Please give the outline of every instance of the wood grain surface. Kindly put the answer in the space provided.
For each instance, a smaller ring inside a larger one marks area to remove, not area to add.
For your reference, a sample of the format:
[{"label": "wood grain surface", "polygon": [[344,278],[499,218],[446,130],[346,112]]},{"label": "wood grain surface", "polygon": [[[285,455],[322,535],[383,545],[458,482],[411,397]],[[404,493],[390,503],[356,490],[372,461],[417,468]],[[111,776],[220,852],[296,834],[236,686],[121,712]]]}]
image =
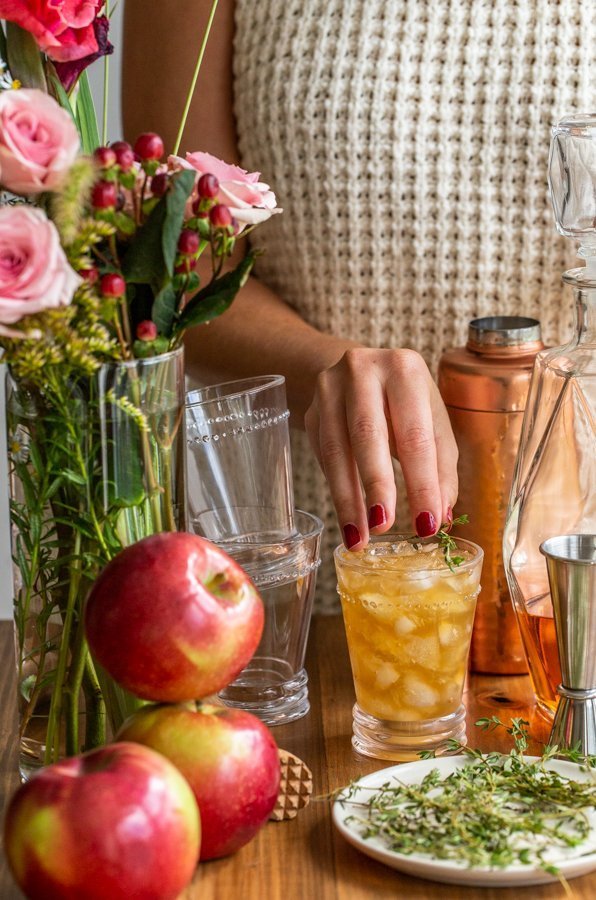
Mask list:
[{"label": "wood grain surface", "polygon": [[[409,900],[491,900],[519,897],[531,900],[562,900],[568,896],[559,884],[540,887],[502,889],[450,886],[406,876],[368,858],[347,844],[332,826],[328,794],[356,778],[389,764],[356,756],[351,747],[351,712],[354,696],[341,617],[318,617],[312,623],[307,660],[312,711],[300,721],[272,729],[278,744],[303,759],[313,772],[314,790],[310,805],[291,820],[268,823],[251,843],[229,858],[199,865],[193,884],[182,894],[183,900],[382,900],[390,898]],[[522,676],[471,676],[466,695],[469,744],[485,749],[509,749],[507,741],[495,733],[488,735],[472,725],[481,716],[497,714],[504,722],[517,715],[529,719],[532,734],[539,742],[547,739],[549,728],[532,709],[529,679]],[[10,796],[17,787],[15,692],[11,625],[0,622],[0,658],[2,662],[0,681],[0,802],[3,812]],[[596,895],[596,873],[569,882],[574,900],[592,900]],[[0,853],[0,900],[15,900],[22,897],[11,878],[4,858]]]}]

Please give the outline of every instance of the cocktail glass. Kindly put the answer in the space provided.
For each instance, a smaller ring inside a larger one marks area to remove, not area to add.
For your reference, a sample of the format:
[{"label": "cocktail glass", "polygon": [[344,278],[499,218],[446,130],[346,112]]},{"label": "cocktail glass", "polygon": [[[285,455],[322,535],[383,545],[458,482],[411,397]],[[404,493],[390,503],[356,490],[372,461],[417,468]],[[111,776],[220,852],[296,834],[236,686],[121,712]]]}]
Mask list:
[{"label": "cocktail glass", "polygon": [[449,565],[436,539],[413,540],[391,534],[377,537],[363,551],[353,552],[340,545],[334,555],[356,696],[353,712],[353,747],[359,754],[398,761],[417,759],[420,751],[449,752],[449,739],[465,743],[465,709],[462,700],[476,601],[479,592],[483,550],[471,541],[455,539],[457,550],[451,553],[462,560]]}]

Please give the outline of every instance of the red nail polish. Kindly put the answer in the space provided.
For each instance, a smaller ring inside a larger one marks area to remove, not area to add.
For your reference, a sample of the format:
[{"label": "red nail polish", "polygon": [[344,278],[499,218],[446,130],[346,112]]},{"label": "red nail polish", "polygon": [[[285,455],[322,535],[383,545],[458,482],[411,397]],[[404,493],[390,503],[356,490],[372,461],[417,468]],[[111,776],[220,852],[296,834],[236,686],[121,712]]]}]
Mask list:
[{"label": "red nail polish", "polygon": [[370,529],[386,524],[387,519],[384,507],[382,504],[375,504],[369,509],[368,518],[368,525]]},{"label": "red nail polish", "polygon": [[356,525],[352,523],[348,523],[343,527],[344,541],[347,549],[350,549],[361,541],[361,536],[359,530]]},{"label": "red nail polish", "polygon": [[426,537],[432,535],[436,532],[437,528],[435,517],[431,512],[423,511],[416,516],[416,525],[417,535],[421,537]]}]

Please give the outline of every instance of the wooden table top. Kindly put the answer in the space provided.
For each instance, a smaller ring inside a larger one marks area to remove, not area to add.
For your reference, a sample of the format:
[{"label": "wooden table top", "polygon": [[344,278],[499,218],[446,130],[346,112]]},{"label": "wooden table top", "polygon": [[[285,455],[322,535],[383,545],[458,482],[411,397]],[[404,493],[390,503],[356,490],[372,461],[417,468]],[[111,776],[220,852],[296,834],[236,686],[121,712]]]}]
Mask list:
[{"label": "wooden table top", "polygon": [[[354,695],[341,617],[320,617],[313,619],[306,665],[309,676],[311,712],[300,721],[272,729],[278,745],[300,756],[313,771],[314,799],[295,819],[268,823],[250,843],[230,858],[201,864],[192,883],[180,900],[366,900],[402,897],[408,900],[477,900],[496,900],[516,891],[530,900],[563,900],[567,895],[560,884],[529,888],[495,889],[444,885],[403,875],[354,850],[336,831],[331,821],[330,804],[324,796],[360,776],[391,764],[356,756],[351,747],[351,711]],[[518,715],[530,720],[531,734],[541,741],[547,740],[549,729],[531,707],[532,694],[527,676],[470,676],[465,700],[468,710],[468,743],[483,749],[511,749],[496,732],[489,735],[472,726],[479,717],[497,715],[505,722]],[[17,786],[15,693],[12,660],[12,625],[0,622],[0,657],[3,673],[0,679],[0,808],[3,814],[9,798]],[[592,900],[596,895],[596,873],[570,881],[575,900]],[[0,899],[11,900],[22,897],[9,875],[4,857],[0,852]]]}]

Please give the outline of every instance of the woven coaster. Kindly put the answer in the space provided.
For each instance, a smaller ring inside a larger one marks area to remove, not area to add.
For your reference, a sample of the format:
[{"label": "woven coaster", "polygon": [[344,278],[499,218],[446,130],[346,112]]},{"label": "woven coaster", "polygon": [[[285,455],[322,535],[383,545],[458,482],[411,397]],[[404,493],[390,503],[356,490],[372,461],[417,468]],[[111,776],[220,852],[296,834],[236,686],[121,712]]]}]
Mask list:
[{"label": "woven coaster", "polygon": [[280,748],[279,753],[281,768],[281,778],[279,795],[275,806],[269,817],[270,820],[279,821],[296,817],[298,811],[308,805],[313,787],[311,771],[300,758]]}]

